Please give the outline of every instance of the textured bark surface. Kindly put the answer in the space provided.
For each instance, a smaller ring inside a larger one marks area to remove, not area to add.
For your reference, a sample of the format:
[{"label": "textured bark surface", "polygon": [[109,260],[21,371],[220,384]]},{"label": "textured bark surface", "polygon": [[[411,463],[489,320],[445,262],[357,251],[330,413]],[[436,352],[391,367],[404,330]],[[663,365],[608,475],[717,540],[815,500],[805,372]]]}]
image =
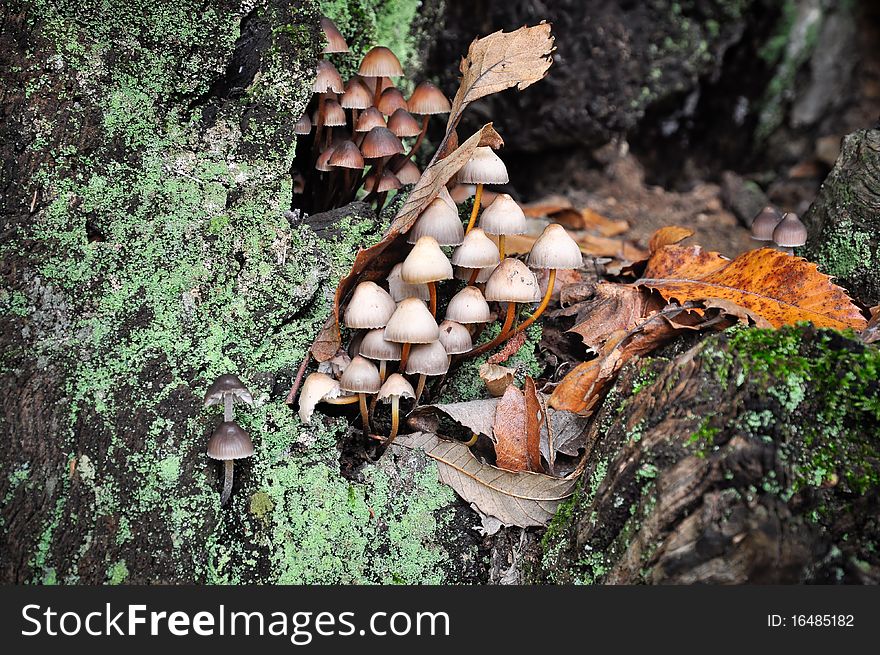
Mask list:
[{"label": "textured bark surface", "polygon": [[857,299],[868,307],[880,304],[880,200],[880,124],[872,129],[858,131],[844,138],[840,156],[835,166],[823,184],[815,201],[803,218],[808,228],[809,238],[804,250],[805,256],[819,263],[821,269],[831,275]]},{"label": "textured bark surface", "polygon": [[778,332],[748,329],[706,339],[677,357],[642,360],[627,369],[596,417],[588,441],[592,445],[582,486],[575,499],[560,511],[543,539],[543,559],[535,577],[558,582],[645,583],[719,583],[876,582],[880,579],[878,493],[880,481],[880,351],[834,332],[786,327]]}]

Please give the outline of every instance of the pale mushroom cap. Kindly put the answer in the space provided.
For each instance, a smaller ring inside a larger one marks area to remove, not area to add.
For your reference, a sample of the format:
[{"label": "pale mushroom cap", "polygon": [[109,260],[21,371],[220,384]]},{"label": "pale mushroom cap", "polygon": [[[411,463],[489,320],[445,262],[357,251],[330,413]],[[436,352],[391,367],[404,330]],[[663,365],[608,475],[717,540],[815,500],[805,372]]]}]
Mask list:
[{"label": "pale mushroom cap", "polygon": [[451,321],[462,324],[486,323],[490,320],[491,314],[489,306],[482,293],[477,287],[469,286],[461,290],[451,298],[447,308],[445,318]]},{"label": "pale mushroom cap", "polygon": [[361,342],[359,348],[359,354],[369,359],[381,361],[399,361],[401,356],[402,347],[400,343],[388,341],[384,338],[384,327],[367,332]]},{"label": "pale mushroom cap", "polygon": [[341,53],[349,52],[349,48],[341,33],[333,21],[326,17],[322,16],[320,20],[320,25],[326,39],[326,43],[322,51],[324,54]]},{"label": "pale mushroom cap", "polygon": [[376,126],[367,133],[362,142],[360,148],[365,159],[374,159],[389,156],[403,152],[404,148],[400,141],[387,127],[381,126]]},{"label": "pale mushroom cap", "polygon": [[474,270],[479,270],[478,274],[474,282],[481,284],[487,282],[489,278],[497,266],[498,265],[494,265],[479,269],[474,269],[458,266],[454,266],[454,274],[455,278],[460,280],[469,281]]},{"label": "pale mushroom cap", "polygon": [[354,357],[341,376],[339,382],[341,390],[357,393],[377,393],[381,386],[381,381],[379,372],[376,366],[366,358],[359,355]]},{"label": "pale mushroom cap", "polygon": [[452,259],[453,264],[467,268],[483,268],[497,265],[500,261],[500,254],[497,246],[485,233],[481,228],[474,228],[467,234],[459,247],[453,252]]},{"label": "pale mushroom cap", "polygon": [[217,377],[207,389],[204,399],[204,406],[206,407],[222,403],[224,395],[231,392],[235,404],[244,404],[253,405],[253,399],[252,394],[237,376],[233,374],[224,374]]},{"label": "pale mushroom cap", "polygon": [[394,373],[388,377],[379,392],[378,400],[385,402],[389,402],[392,396],[396,396],[399,398],[415,398],[415,393],[413,387],[403,376],[398,373]]},{"label": "pale mushroom cap", "polygon": [[751,238],[758,241],[772,241],[775,228],[779,224],[783,217],[782,212],[771,206],[765,206],[753,220],[751,227]]},{"label": "pale mushroom cap", "polygon": [[416,243],[421,237],[428,236],[434,238],[440,246],[460,245],[465,238],[463,225],[457,212],[451,209],[448,204],[439,198],[435,198],[424,210],[407,234],[407,242]]},{"label": "pale mushroom cap", "polygon": [[340,127],[346,125],[346,120],[345,111],[336,100],[326,100],[324,104],[324,125],[330,127]]},{"label": "pale mushroom cap", "polygon": [[480,217],[480,226],[486,233],[496,235],[511,235],[524,234],[527,230],[526,218],[520,206],[507,194],[499,194],[488,208],[484,210]]},{"label": "pale mushroom cap", "polygon": [[[398,169],[395,174],[403,185],[417,183],[421,177],[421,172],[416,164],[410,160],[406,160],[401,167],[399,161],[395,162],[393,158],[391,165],[393,169]],[[394,157],[403,157],[398,155]]]},{"label": "pale mushroom cap", "polygon": [[342,93],[344,89],[342,78],[331,62],[324,60],[319,60],[317,64],[316,71],[317,75],[312,88],[313,93],[324,93],[329,92],[338,93]]},{"label": "pale mushroom cap", "polygon": [[472,157],[458,172],[458,181],[467,184],[506,184],[509,180],[507,169],[503,162],[489,146],[477,147]]},{"label": "pale mushroom cap", "polygon": [[355,329],[371,329],[384,327],[396,309],[395,303],[391,296],[374,282],[366,281],[358,284],[349,302],[344,315],[344,322],[347,327]]},{"label": "pale mushroom cap", "polygon": [[364,160],[357,146],[351,141],[346,140],[335,147],[333,153],[327,163],[333,167],[337,167],[361,170],[364,168]]},{"label": "pale mushroom cap", "polygon": [[385,127],[385,120],[381,113],[374,107],[367,107],[359,116],[354,131],[358,133],[369,132],[376,127]]},{"label": "pale mushroom cap", "polygon": [[399,108],[394,110],[389,119],[387,126],[395,135],[401,138],[418,136],[421,132],[421,128],[419,124],[407,110],[403,108]]},{"label": "pale mushroom cap", "polygon": [[384,336],[386,340],[401,343],[429,343],[437,340],[439,336],[439,329],[437,324],[423,300],[416,298],[405,298],[398,304],[397,308],[385,327]]},{"label": "pale mushroom cap", "polygon": [[428,81],[424,81],[419,83],[408,100],[408,108],[411,113],[421,115],[431,115],[449,113],[451,109],[450,102],[438,87]]},{"label": "pale mushroom cap", "polygon": [[412,297],[427,301],[431,297],[427,284],[410,284],[403,281],[401,277],[401,273],[402,263],[398,263],[392,269],[387,279],[389,287],[389,292],[395,302],[399,302],[406,298]]},{"label": "pale mushroom cap", "polygon": [[457,212],[458,208],[454,200],[449,191],[445,186],[441,186],[440,190],[437,197],[443,200],[454,210]]},{"label": "pale mushroom cap", "polygon": [[316,405],[325,399],[331,399],[339,397],[341,393],[339,382],[327,374],[318,372],[308,375],[302,385],[299,398],[299,416],[304,424],[309,424]]},{"label": "pale mushroom cap", "polygon": [[583,264],[583,258],[579,246],[560,224],[549,224],[533,245],[528,257],[529,266],[535,268],[558,269],[579,269]]},{"label": "pale mushroom cap", "polygon": [[376,105],[377,109],[383,114],[390,117],[396,110],[401,109],[406,110],[407,106],[406,100],[400,90],[395,87],[389,87],[382,91]]},{"label": "pale mushroom cap", "polygon": [[476,185],[470,184],[461,184],[459,183],[454,185],[452,189],[449,192],[451,200],[456,203],[463,203],[475,195]]},{"label": "pale mushroom cap", "polygon": [[541,298],[540,289],[536,276],[527,266],[517,259],[506,258],[495,270],[487,281],[485,291],[485,297],[487,301],[502,302],[531,303]]},{"label": "pale mushroom cap", "polygon": [[233,422],[222,422],[217,427],[208,443],[207,454],[210,458],[223,461],[240,459],[252,456],[254,452],[253,444],[247,432]]},{"label": "pale mushroom cap", "polygon": [[447,319],[442,322],[439,326],[439,341],[442,344],[448,355],[461,354],[470,351],[473,347],[472,338],[467,328],[463,325]]},{"label": "pale mushroom cap", "polygon": [[308,135],[311,131],[312,127],[312,123],[307,113],[304,113],[296,122],[294,125],[294,133],[298,135]]},{"label": "pale mushroom cap", "polygon": [[439,340],[430,343],[422,344],[412,347],[409,358],[406,364],[406,374],[441,375],[447,372],[449,367],[449,355]]},{"label": "pale mushroom cap", "polygon": [[340,103],[343,108],[350,109],[366,109],[372,105],[372,94],[358,78],[350,78],[345,85],[345,90],[341,98]]},{"label": "pale mushroom cap", "polygon": [[452,264],[440,248],[437,240],[429,236],[419,238],[412,250],[404,261],[401,270],[401,276],[402,280],[411,284],[417,284],[431,282],[453,278]]},{"label": "pale mushroom cap", "polygon": [[800,220],[796,213],[789,212],[784,215],[782,219],[773,231],[773,240],[779,247],[791,248],[803,246],[806,242],[807,238],[807,231],[805,226]]},{"label": "pale mushroom cap", "polygon": [[382,46],[376,46],[369,51],[364,57],[361,63],[358,73],[363,76],[368,77],[398,77],[403,75],[403,70],[397,57],[389,48]]}]

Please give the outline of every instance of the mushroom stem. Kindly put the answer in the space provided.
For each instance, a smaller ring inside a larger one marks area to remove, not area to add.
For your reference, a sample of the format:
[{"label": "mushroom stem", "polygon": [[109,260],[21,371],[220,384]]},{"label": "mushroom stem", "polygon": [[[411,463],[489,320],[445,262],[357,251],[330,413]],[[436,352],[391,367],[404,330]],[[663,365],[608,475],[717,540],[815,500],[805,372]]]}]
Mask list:
[{"label": "mushroom stem", "polygon": [[400,373],[405,371],[406,364],[409,357],[411,347],[411,343],[404,343],[402,346],[401,357],[399,367]]},{"label": "mushroom stem", "polygon": [[220,500],[221,506],[225,505],[230,498],[233,486],[233,478],[234,460],[229,459],[224,461],[224,484]]},{"label": "mushroom stem", "polygon": [[500,261],[503,261],[505,257],[505,241],[506,235],[502,234],[499,235],[498,244],[499,253],[500,257]]},{"label": "mushroom stem", "polygon": [[478,440],[479,436],[477,433],[472,433],[472,437],[466,442],[463,442],[464,445],[470,447],[476,444]]},{"label": "mushroom stem", "polygon": [[385,382],[387,371],[387,362],[384,360],[380,360],[379,369],[380,380],[383,384]]},{"label": "mushroom stem", "polygon": [[513,329],[509,333],[506,338],[510,338],[518,333],[523,331],[527,328],[544,312],[548,305],[555,285],[556,273],[556,269],[550,269],[550,273],[547,290],[540,304],[534,313]]},{"label": "mushroom stem", "polygon": [[231,392],[223,393],[224,407],[224,422],[229,422],[234,421],[234,410],[233,406],[234,400],[234,396]]},{"label": "mushroom stem", "polygon": [[415,394],[415,405],[418,406],[422,393],[423,393],[426,381],[426,374],[420,374]]},{"label": "mushroom stem", "polygon": [[432,316],[436,318],[437,306],[437,301],[436,282],[432,281],[427,283],[429,290],[429,296],[430,300],[429,308]]},{"label": "mushroom stem", "polygon": [[395,439],[398,433],[399,425],[399,396],[395,395],[391,395],[392,413],[392,417],[391,430],[387,441],[386,442],[386,447],[391,445],[391,444]]},{"label": "mushroom stem", "polygon": [[490,350],[507,339],[510,335],[505,333],[510,333],[516,311],[516,303],[510,301],[507,305],[507,313],[500,332],[494,339],[471,350],[464,354],[465,357],[474,357]]},{"label": "mushroom stem", "polygon": [[411,159],[422,143],[426,134],[429,119],[429,115],[424,115],[422,119],[422,128],[415,142],[405,157],[401,161],[395,173],[398,171]]},{"label": "mushroom stem", "polygon": [[373,102],[373,106],[377,106],[378,104],[381,93],[383,81],[384,78],[380,76],[381,77],[376,77],[375,89],[374,94]]},{"label": "mushroom stem", "polygon": [[322,131],[324,119],[324,115],[325,93],[319,94],[317,117],[314,140],[312,145],[313,155],[313,159],[317,157],[317,155],[320,151],[320,145],[322,137]]},{"label": "mushroom stem", "polygon": [[362,421],[363,427],[363,431],[365,435],[369,434],[370,430],[369,422],[369,418],[366,400],[366,394],[362,392],[358,394],[360,410]]},{"label": "mushroom stem", "polygon": [[483,184],[479,183],[476,188],[476,192],[473,207],[469,221],[464,234],[468,234],[473,228],[480,209],[483,189]]},{"label": "mushroom stem", "polygon": [[482,269],[476,268],[474,268],[468,280],[468,286],[471,286],[475,284],[481,270]]}]

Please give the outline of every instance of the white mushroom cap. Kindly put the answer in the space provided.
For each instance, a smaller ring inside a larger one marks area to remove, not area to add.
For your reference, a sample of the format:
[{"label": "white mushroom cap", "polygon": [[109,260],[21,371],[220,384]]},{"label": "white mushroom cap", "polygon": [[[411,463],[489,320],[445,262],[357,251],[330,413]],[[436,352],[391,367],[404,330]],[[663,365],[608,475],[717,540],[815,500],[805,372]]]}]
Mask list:
[{"label": "white mushroom cap", "polygon": [[400,302],[385,328],[384,333],[384,339],[399,343],[429,343],[437,340],[439,336],[439,329],[435,320],[426,305],[421,299],[413,298],[406,298]]},{"label": "white mushroom cap", "polygon": [[515,258],[506,258],[493,272],[486,284],[485,293],[486,300],[496,302],[505,302],[528,303],[535,302],[541,298],[540,289],[536,276],[525,264]]},{"label": "white mushroom cap", "polygon": [[473,228],[465,237],[460,246],[453,252],[452,259],[453,264],[467,268],[483,268],[497,265],[500,261],[499,249],[481,228]]},{"label": "white mushroom cap", "polygon": [[438,197],[433,200],[421,214],[406,236],[409,243],[416,243],[423,236],[433,237],[439,245],[449,246],[461,244],[465,237],[463,225],[457,211],[453,209],[443,200]]},{"label": "white mushroom cap", "polygon": [[429,236],[422,236],[416,243],[412,250],[404,261],[401,270],[401,277],[403,281],[412,284],[417,284],[431,282],[453,278],[452,265],[434,238]]},{"label": "white mushroom cap", "polygon": [[527,229],[526,217],[518,204],[507,194],[499,194],[488,208],[484,210],[480,217],[480,226],[486,233],[496,235],[513,235],[526,233]]},{"label": "white mushroom cap", "polygon": [[465,353],[469,351],[473,348],[472,338],[468,330],[461,324],[447,319],[442,322],[439,327],[439,341],[449,355]]},{"label": "white mushroom cap", "polygon": [[309,424],[316,405],[323,400],[338,398],[341,394],[340,383],[325,373],[313,373],[308,375],[303,383],[299,398],[299,416],[304,424]]},{"label": "white mushroom cap", "polygon": [[[474,282],[482,284],[486,282],[494,271],[498,264],[479,269],[479,272]],[[473,272],[475,269],[464,267],[454,266],[454,275],[456,279],[469,281]]]},{"label": "white mushroom cap", "polygon": [[396,303],[404,299],[410,297],[419,298],[426,301],[431,297],[427,284],[408,284],[402,280],[401,275],[402,263],[398,263],[392,269],[387,279],[390,294]]},{"label": "white mushroom cap", "polygon": [[509,180],[508,173],[503,161],[495,154],[491,147],[477,147],[472,157],[458,172],[458,182],[468,184],[506,184]]},{"label": "white mushroom cap", "polygon": [[379,372],[376,366],[372,362],[359,355],[354,357],[341,376],[339,383],[341,389],[347,391],[358,393],[377,393],[381,386],[381,381]]},{"label": "white mushroom cap", "polygon": [[417,345],[412,348],[409,358],[406,364],[406,374],[441,375],[447,372],[449,367],[449,357],[442,344],[438,340],[430,343]]},{"label": "white mushroom cap", "polygon": [[344,315],[344,322],[347,327],[355,329],[370,329],[384,327],[396,308],[393,298],[383,289],[373,282],[367,281],[358,284],[349,302]]},{"label": "white mushroom cap", "polygon": [[393,342],[385,340],[384,335],[384,328],[372,330],[366,333],[360,344],[359,350],[359,354],[364,357],[375,360],[384,361],[399,361],[401,356],[402,347],[400,343]]},{"label": "white mushroom cap", "polygon": [[558,269],[579,269],[583,264],[583,258],[579,246],[561,225],[552,223],[546,227],[541,235],[533,245],[528,257],[529,266],[535,268]]},{"label": "white mushroom cap", "polygon": [[489,306],[482,293],[477,287],[469,286],[463,289],[452,297],[447,308],[445,318],[449,321],[453,321],[460,324],[487,323],[490,319],[491,315]]},{"label": "white mushroom cap", "polygon": [[379,391],[378,400],[388,403],[393,395],[401,398],[415,398],[415,393],[413,387],[400,373],[395,373],[389,376]]},{"label": "white mushroom cap", "polygon": [[445,186],[442,185],[437,197],[447,203],[451,208],[457,212],[458,208],[449,191]]}]

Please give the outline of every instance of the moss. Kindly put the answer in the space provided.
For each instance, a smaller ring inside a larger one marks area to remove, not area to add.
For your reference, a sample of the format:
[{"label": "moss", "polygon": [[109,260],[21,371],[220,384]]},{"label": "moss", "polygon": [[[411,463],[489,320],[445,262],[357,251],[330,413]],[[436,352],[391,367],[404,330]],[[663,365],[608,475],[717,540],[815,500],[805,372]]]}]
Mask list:
[{"label": "moss", "polygon": [[856,271],[875,270],[878,266],[878,256],[872,235],[854,226],[850,220],[844,219],[831,228],[824,231],[821,240],[815,244],[812,254],[822,271],[836,278],[849,279]]},{"label": "moss", "polygon": [[125,561],[121,560],[110,566],[107,572],[107,582],[111,585],[119,585],[125,582],[129,575],[128,568]]}]

